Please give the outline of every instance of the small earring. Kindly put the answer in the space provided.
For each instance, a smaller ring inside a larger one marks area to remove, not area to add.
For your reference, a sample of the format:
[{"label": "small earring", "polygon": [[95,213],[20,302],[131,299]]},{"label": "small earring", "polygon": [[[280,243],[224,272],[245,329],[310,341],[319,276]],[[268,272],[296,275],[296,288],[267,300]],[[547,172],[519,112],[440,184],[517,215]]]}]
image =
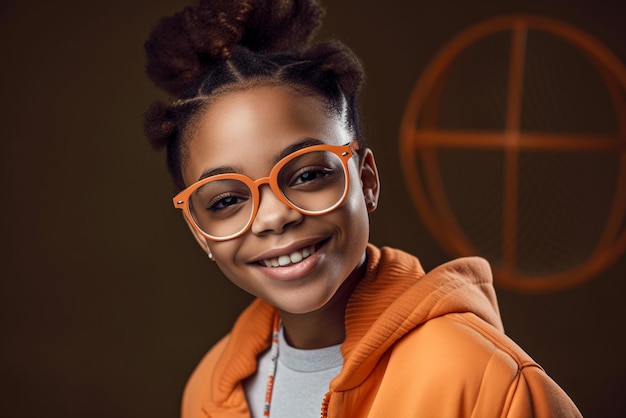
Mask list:
[{"label": "small earring", "polygon": [[215,261],[213,254],[209,248],[208,252],[208,256],[211,261]]},{"label": "small earring", "polygon": [[368,212],[372,212],[374,211],[376,207],[376,203],[373,201],[368,201],[366,205],[368,209]]}]

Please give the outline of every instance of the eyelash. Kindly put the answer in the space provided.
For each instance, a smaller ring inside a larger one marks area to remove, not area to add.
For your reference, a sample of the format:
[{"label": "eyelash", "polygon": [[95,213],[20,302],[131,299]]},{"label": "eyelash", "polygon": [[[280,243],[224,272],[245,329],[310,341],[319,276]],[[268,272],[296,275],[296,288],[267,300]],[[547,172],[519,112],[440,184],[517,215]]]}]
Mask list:
[{"label": "eyelash", "polygon": [[[332,174],[333,170],[325,167],[319,167],[311,166],[309,167],[305,167],[299,170],[293,175],[294,181],[290,182],[291,185],[304,184],[313,181],[317,180],[321,177],[327,176]],[[304,180],[300,182],[299,181],[302,176],[311,173],[318,175],[314,179],[308,180]]]},{"label": "eyelash", "polygon": [[[206,206],[206,210],[215,212],[227,209],[247,199],[246,197],[231,192],[227,192],[219,195],[211,199],[211,200]],[[237,203],[229,204],[223,207],[218,207],[221,203],[229,199],[238,199]]]}]

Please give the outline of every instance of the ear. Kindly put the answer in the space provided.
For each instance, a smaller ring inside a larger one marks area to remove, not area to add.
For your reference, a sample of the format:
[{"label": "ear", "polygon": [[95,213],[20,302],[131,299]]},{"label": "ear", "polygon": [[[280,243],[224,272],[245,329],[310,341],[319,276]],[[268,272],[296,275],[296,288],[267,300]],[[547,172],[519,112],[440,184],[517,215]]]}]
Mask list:
[{"label": "ear", "polygon": [[366,148],[361,158],[360,177],[361,182],[366,205],[369,212],[373,212],[376,209],[378,202],[380,190],[380,180],[373,153],[370,148]]},{"label": "ear", "polygon": [[208,240],[193,226],[183,213],[183,218],[193,235],[197,242],[205,253],[211,258],[212,254],[208,244]]}]

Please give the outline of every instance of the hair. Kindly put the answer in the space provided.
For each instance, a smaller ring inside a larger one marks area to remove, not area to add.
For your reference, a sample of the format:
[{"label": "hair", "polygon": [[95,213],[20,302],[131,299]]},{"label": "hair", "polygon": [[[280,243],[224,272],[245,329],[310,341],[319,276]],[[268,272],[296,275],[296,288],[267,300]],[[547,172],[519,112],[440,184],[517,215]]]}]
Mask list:
[{"label": "hair", "polygon": [[312,38],[320,25],[324,12],[317,0],[201,0],[197,5],[189,6],[173,16],[164,18],[157,23],[144,45],[147,57],[146,73],[158,87],[176,98],[169,104],[159,101],[152,103],[144,113],[144,130],[152,146],[158,150],[166,148],[168,168],[177,189],[182,190],[185,186],[182,174],[182,166],[186,156],[186,138],[195,118],[220,95],[263,85],[285,86],[300,94],[318,96],[333,114],[342,115],[362,150],[364,146],[358,111],[357,95],[364,78],[364,72],[358,59],[350,49],[340,42],[333,40],[312,44]]}]

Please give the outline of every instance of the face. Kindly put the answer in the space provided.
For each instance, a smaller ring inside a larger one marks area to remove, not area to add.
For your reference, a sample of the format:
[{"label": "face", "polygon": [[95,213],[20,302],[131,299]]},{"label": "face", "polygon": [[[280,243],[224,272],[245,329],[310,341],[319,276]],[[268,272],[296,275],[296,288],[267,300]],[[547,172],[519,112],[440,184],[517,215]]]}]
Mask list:
[{"label": "face", "polygon": [[[348,162],[350,185],[346,199],[338,208],[327,214],[316,216],[305,215],[287,206],[274,195],[268,185],[261,186],[258,212],[250,228],[242,236],[222,242],[209,241],[192,228],[197,240],[206,252],[210,250],[223,273],[235,284],[250,293],[267,301],[283,311],[296,314],[311,312],[324,306],[342,284],[364,261],[364,254],[369,234],[368,202],[376,203],[378,195],[378,178],[372,154],[368,149],[361,161],[355,154]],[[229,93],[213,102],[198,119],[189,137],[188,156],[183,167],[183,177],[188,186],[199,180],[205,172],[226,167],[255,180],[267,176],[281,154],[299,144],[311,140],[330,145],[345,145],[353,140],[341,117],[330,115],[321,100],[315,97],[298,94],[286,88],[265,86]]]}]

